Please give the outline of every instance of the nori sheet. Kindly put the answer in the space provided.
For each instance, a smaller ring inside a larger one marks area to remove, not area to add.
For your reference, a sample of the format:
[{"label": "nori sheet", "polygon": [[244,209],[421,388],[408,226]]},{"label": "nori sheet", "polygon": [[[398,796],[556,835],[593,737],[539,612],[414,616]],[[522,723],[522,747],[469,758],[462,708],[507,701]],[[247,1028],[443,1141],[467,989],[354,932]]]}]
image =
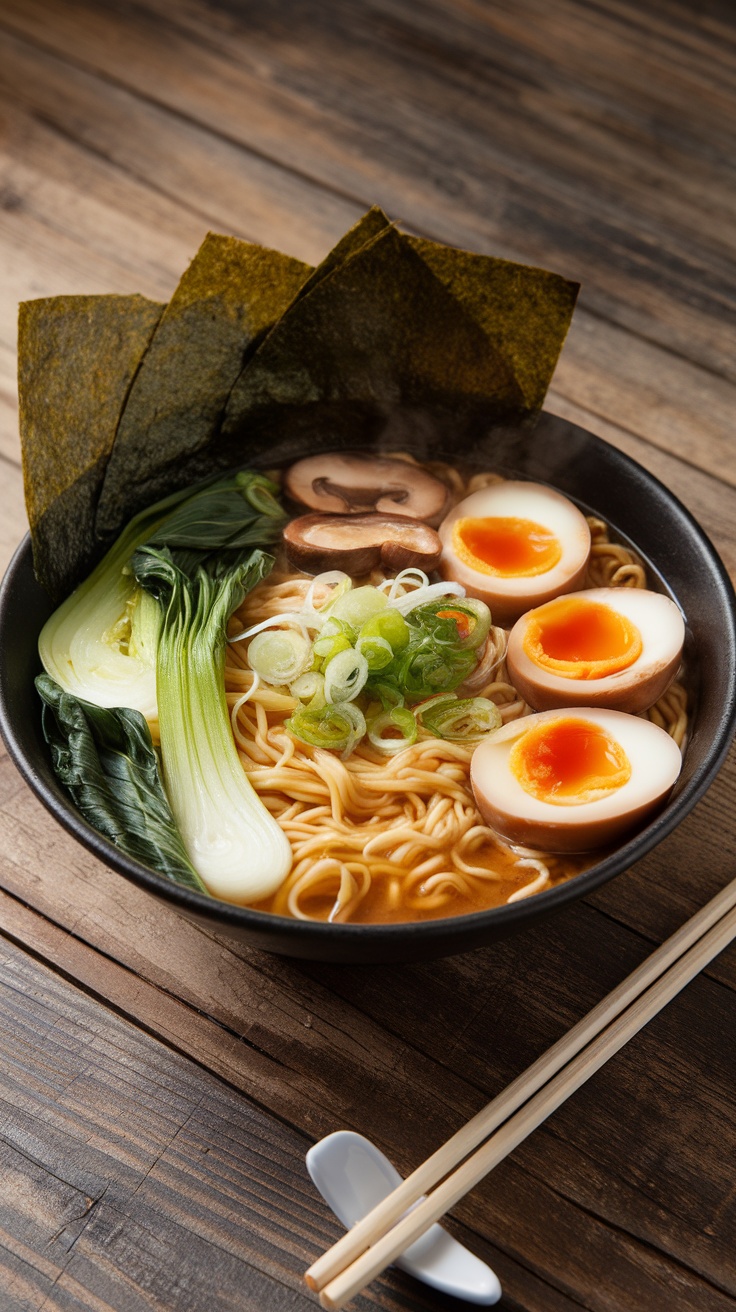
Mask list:
[{"label": "nori sheet", "polygon": [[310,266],[278,252],[231,237],[209,233],[181,280],[163,315],[123,410],[99,501],[96,522],[98,536],[108,537],[119,531],[136,511],[190,482],[189,459],[206,447],[218,426],[231,389],[242,368],[246,354],[281,315],[311,272]]},{"label": "nori sheet", "polygon": [[55,601],[62,599],[102,554],[95,535],[95,514],[100,490],[121,413],[135,373],[151,339],[164,307],[139,295],[93,295],[45,298],[21,303],[19,310],[18,350],[19,362],[19,418],[25,491],[37,578]]},{"label": "nori sheet", "polygon": [[571,321],[580,285],[547,270],[470,252],[409,235],[405,238],[450,292],[473,316],[510,364],[531,413],[540,412]]},{"label": "nori sheet", "polygon": [[422,451],[426,438],[459,455],[468,444],[536,420],[570,322],[578,286],[552,273],[400,234],[380,208],[374,206],[349,230],[315,270],[273,250],[209,233],[165,309],[141,297],[61,297],[22,305],[19,336],[21,420],[27,498],[38,578],[57,600],[87,572],[109,540],[138,509],[217,471],[248,463],[280,462],[311,449],[355,448],[378,439],[383,449]]},{"label": "nori sheet", "polygon": [[301,288],[295,300],[307,295],[323,279],[388,228],[394,226],[379,206],[373,206],[349,229],[321,262],[311,273]]},{"label": "nori sheet", "polygon": [[495,423],[523,422],[528,409],[509,365],[479,325],[396,230],[389,225],[295,301],[246,366],[233,389],[219,435],[213,441],[209,455],[223,468],[243,458],[243,443],[266,442],[271,445],[326,437],[337,446],[358,445],[369,439],[399,411],[433,412],[440,424],[445,415],[455,436]]}]

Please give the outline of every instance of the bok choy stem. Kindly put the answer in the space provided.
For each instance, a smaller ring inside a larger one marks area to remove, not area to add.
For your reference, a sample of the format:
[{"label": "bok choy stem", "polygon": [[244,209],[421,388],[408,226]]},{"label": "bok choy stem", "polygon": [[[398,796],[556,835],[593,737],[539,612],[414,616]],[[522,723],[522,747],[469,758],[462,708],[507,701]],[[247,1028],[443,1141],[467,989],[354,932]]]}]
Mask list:
[{"label": "bok choy stem", "polygon": [[[265,897],[281,883],[292,863],[290,843],[248,782],[234,745],[224,691],[225,630],[228,618],[250,588],[268,573],[274,560],[257,547],[276,540],[286,517],[271,483],[260,474],[246,471],[201,485],[194,493],[177,494],[135,518],[94,572],[51,617],[40,636],[39,651],[47,673],[38,683],[45,702],[44,725],[56,771],[89,821],[116,844],[169,877],[232,902],[247,903]],[[139,712],[160,724],[163,783],[147,726]]]},{"label": "bok choy stem", "polygon": [[101,706],[137,708],[153,725],[156,719],[155,658],[160,616],[142,595],[128,565],[135,550],[146,542],[175,549],[182,568],[196,563],[204,551],[266,545],[276,540],[286,518],[269,480],[251,471],[242,471],[175,494],[140,513],[129,524],[96,568],[54,612],[40,634],[39,651],[46,672],[67,692]]},{"label": "bok choy stem", "polygon": [[247,903],[269,896],[283,880],[291,867],[292,854],[288,839],[255,793],[241,765],[229,723],[224,686],[226,623],[245,595],[270,570],[273,560],[261,551],[221,552],[205,558],[190,574],[181,569],[168,549],[145,546],[135,554],[132,564],[138,582],[156,598],[162,610],[157,662],[157,696],[164,781],[172,810],[192,862],[211,894],[232,902]]}]

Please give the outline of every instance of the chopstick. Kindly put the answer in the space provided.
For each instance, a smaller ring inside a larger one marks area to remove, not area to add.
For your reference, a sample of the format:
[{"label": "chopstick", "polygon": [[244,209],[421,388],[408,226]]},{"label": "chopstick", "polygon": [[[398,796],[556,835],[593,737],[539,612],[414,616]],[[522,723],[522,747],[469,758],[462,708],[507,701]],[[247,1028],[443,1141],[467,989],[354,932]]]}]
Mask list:
[{"label": "chopstick", "polygon": [[[305,1278],[312,1289],[321,1291],[320,1302],[328,1309],[340,1309],[494,1167],[678,993],[706,965],[736,936],[736,878],[684,925],[571,1030],[408,1177],[400,1186],[310,1267]],[[445,1181],[401,1220],[404,1212],[440,1180]],[[484,1145],[467,1161],[463,1160],[480,1144]]]}]

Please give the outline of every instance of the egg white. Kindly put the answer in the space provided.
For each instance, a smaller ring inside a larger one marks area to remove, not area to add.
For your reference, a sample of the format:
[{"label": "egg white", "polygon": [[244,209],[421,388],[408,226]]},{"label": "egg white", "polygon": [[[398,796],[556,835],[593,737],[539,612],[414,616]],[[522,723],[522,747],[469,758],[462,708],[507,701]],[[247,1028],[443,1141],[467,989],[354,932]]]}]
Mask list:
[{"label": "egg white", "polygon": [[[444,578],[462,583],[468,595],[481,599],[490,607],[494,623],[505,625],[513,622],[520,614],[560,594],[576,589],[583,581],[590,552],[590,530],[583,514],[562,494],[541,484],[517,481],[503,481],[473,493],[455,506],[438,529],[443,548],[439,569]],[[556,536],[562,548],[562,558],[550,570],[531,576],[502,576],[476,569],[459,557],[453,543],[453,531],[459,519],[507,517],[531,520],[543,526]]]},{"label": "egg white", "polygon": [[[681,751],[667,733],[649,720],[607,709],[567,707],[528,716],[505,725],[476,748],[471,761],[471,782],[476,802],[487,824],[510,843],[556,852],[585,852],[608,844],[640,824],[668,794],[681,771]],[[517,740],[541,723],[568,717],[594,723],[621,745],[631,765],[631,777],[621,787],[591,801],[563,804],[545,801],[527,793],[512,770],[508,759]]]},{"label": "egg white", "polygon": [[567,706],[591,706],[604,707],[634,714],[646,710],[658,700],[675,676],[680,665],[685,632],[683,617],[677,605],[665,595],[638,588],[597,588],[571,594],[588,601],[604,605],[624,616],[638,628],[642,641],[642,650],[638,658],[627,667],[615,673],[598,678],[578,679],[543,668],[528,656],[523,645],[529,617],[527,612],[516,622],[509,636],[506,660],[510,681],[530,706],[539,711]]}]

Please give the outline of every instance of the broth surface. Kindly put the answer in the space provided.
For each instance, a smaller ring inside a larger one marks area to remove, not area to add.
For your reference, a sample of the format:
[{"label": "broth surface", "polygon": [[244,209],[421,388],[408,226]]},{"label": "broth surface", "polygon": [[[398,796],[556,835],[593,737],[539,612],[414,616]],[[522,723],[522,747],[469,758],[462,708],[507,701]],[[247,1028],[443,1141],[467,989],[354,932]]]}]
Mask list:
[{"label": "broth surface", "polygon": [[[295,863],[283,886],[253,909],[299,918],[352,923],[396,923],[466,914],[505,904],[566,881],[602,859],[603,851],[563,857],[539,851],[513,850],[486,826],[477,808],[468,777],[472,746],[422,735],[414,745],[385,758],[364,739],[345,762],[337,754],[296,741],[283,726],[297,703],[287,689],[261,687],[245,701],[253,680],[243,643],[228,646],[226,686],[236,743],[250,781],[291,841]],[[252,592],[232,622],[236,632],[280,614],[298,612],[313,581],[278,559],[273,574]],[[610,542],[606,524],[590,517],[593,548],[585,587],[648,586],[644,568],[630,548]],[[496,626],[488,636],[489,656],[486,681],[463,696],[482,696],[496,703],[504,723],[532,713],[509,681],[505,665],[506,631]],[[649,714],[682,743],[687,725],[684,688],[674,684]],[[464,471],[434,461],[428,468],[449,483],[456,502],[481,487],[502,481],[496,473]],[[564,656],[583,642],[597,651],[601,635],[582,638],[573,622],[550,642]],[[516,528],[502,533],[501,558],[511,567],[520,562]],[[532,525],[542,554],[555,547],[544,540],[544,526]],[[353,581],[354,586],[380,583],[386,575],[377,573]],[[581,766],[562,750],[567,773],[577,776]],[[619,634],[619,659],[626,660],[628,636]],[[611,762],[605,751],[596,758],[604,774]],[[520,556],[534,572],[535,547],[530,556]],[[475,548],[486,549],[471,536]]]}]

